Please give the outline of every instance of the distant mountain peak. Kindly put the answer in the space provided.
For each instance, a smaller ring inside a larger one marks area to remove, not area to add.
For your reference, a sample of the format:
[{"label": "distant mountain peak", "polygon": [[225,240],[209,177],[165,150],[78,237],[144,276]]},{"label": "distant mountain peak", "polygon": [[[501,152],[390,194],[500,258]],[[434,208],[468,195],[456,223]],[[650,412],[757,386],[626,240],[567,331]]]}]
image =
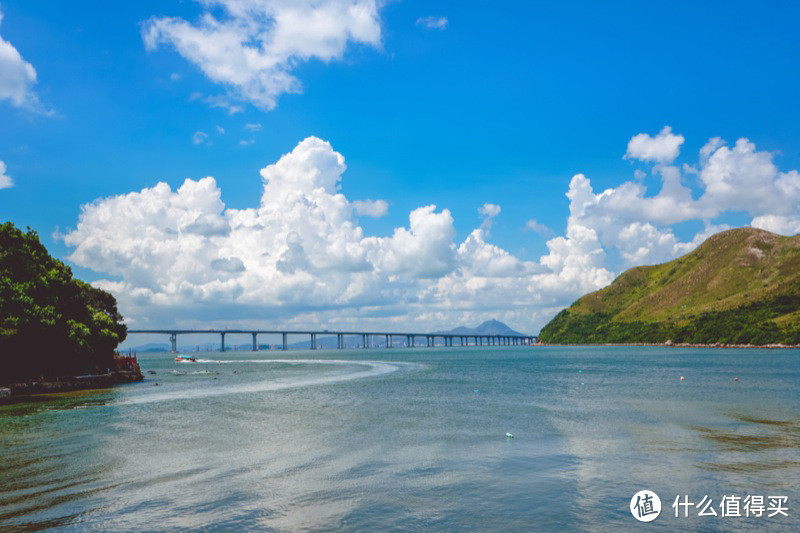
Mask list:
[{"label": "distant mountain peak", "polygon": [[514,330],[504,323],[494,318],[492,318],[473,328],[462,326],[446,331],[442,331],[436,332],[442,334],[465,335],[514,335],[519,336],[523,334]]}]

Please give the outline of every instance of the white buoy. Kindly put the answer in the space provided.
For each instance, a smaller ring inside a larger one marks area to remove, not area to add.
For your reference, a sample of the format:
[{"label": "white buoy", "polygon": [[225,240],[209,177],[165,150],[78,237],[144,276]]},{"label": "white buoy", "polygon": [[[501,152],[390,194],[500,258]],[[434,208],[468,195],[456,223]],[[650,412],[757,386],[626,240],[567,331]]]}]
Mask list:
[{"label": "white buoy", "polygon": [[514,439],[514,435],[511,433],[507,432],[506,434],[506,438],[512,439],[513,437]]}]

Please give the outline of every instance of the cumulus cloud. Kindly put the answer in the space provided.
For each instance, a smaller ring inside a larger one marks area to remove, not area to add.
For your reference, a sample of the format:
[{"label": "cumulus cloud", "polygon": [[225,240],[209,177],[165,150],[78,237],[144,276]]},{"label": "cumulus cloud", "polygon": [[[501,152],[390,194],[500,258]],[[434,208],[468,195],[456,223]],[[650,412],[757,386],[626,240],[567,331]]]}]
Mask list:
[{"label": "cumulus cloud", "polygon": [[445,30],[449,22],[447,17],[441,16],[428,16],[424,17],[421,17],[416,20],[416,24],[427,29],[432,30]]},{"label": "cumulus cloud", "polygon": [[13,186],[13,181],[11,177],[6,174],[7,170],[6,165],[1,159],[0,161],[0,189],[9,188]]},{"label": "cumulus cloud", "polygon": [[[648,159],[661,187],[652,195],[641,178],[596,193],[589,178],[579,173],[571,178],[566,194],[570,204],[565,233],[546,241],[547,252],[537,261],[524,261],[490,242],[486,222],[501,213],[499,205],[487,203],[478,208],[484,222],[459,243],[451,211],[429,204],[410,211],[407,223],[385,236],[368,236],[359,224],[358,215],[381,214],[386,206],[372,200],[350,201],[341,191],[346,159],[327,142],[311,136],[261,171],[263,188],[259,204],[243,210],[226,207],[213,177],[186,181],[175,190],[164,182],[140,191],[101,199],[84,206],[76,227],[63,236],[75,264],[108,275],[96,284],[115,293],[125,314],[137,325],[163,325],[180,315],[185,325],[199,325],[209,320],[253,325],[269,317],[284,324],[310,325],[432,329],[496,316],[521,330],[535,332],[559,310],[581,295],[608,285],[623,268],[668,260],[690,251],[711,234],[728,228],[715,219],[732,211],[750,213],[752,225],[788,234],[800,231],[800,173],[779,170],[768,152],[759,151],[745,138],[731,145],[714,138],[699,151],[697,164],[680,168],[665,163],[669,158]],[[531,218],[527,228],[542,231],[546,228]],[[686,234],[686,221],[702,228]]]},{"label": "cumulus cloud", "polygon": [[352,203],[353,207],[358,215],[363,216],[378,218],[385,216],[388,212],[388,202],[381,199],[375,201],[369,199],[365,200],[357,200]]},{"label": "cumulus cloud", "polygon": [[[451,212],[429,204],[410,211],[407,224],[384,237],[365,235],[354,212],[380,214],[387,208],[384,201],[351,202],[340,192],[345,159],[323,140],[311,136],[261,172],[263,191],[259,205],[245,209],[229,209],[221,202],[221,191],[212,177],[186,181],[174,191],[166,182],[132,193],[97,200],[83,207],[77,226],[62,237],[72,251],[70,261],[110,276],[95,283],[115,293],[125,314],[139,324],[173,319],[176,314],[191,320],[209,309],[226,309],[225,305],[252,310],[251,320],[280,312],[284,320],[325,320],[337,322],[369,317],[380,308],[384,320],[407,320],[410,314],[430,328],[437,313],[450,313],[454,307],[465,320],[478,317],[486,303],[504,302],[498,316],[510,319],[509,309],[524,317],[522,303],[541,282],[548,283],[548,276],[559,275],[570,281],[576,276],[557,264],[554,271],[535,263],[523,262],[486,241],[483,229],[476,229],[460,244],[455,242],[456,230]],[[552,300],[560,289],[545,291]],[[496,214],[500,209],[486,206],[487,213]]]},{"label": "cumulus cloud", "polygon": [[274,109],[281,94],[301,92],[301,84],[292,72],[299,63],[314,59],[326,62],[342,58],[351,43],[381,47],[380,4],[375,0],[198,0],[205,11],[196,23],[177,17],[153,17],[143,25],[142,34],[147,49],[152,50],[163,44],[171,46],[186,59],[198,66],[209,79],[226,87],[227,95],[217,97],[215,104],[227,108],[231,113],[236,107],[231,101],[248,102],[263,110]]},{"label": "cumulus cloud", "polygon": [[[33,88],[37,81],[37,73],[33,66],[25,60],[14,46],[0,36],[0,100],[8,100],[13,106],[35,112],[49,114],[50,112],[45,110]],[[0,9],[0,26],[3,21],[3,14]]]},{"label": "cumulus cloud", "polygon": [[245,124],[244,128],[252,132],[260,131],[262,129],[262,125],[259,123],[247,123],[249,124]]},{"label": "cumulus cloud", "polygon": [[628,144],[627,151],[625,155],[625,159],[635,159],[666,164],[670,163],[679,155],[680,147],[684,141],[684,136],[673,134],[671,127],[665,126],[656,136],[652,137],[649,134],[641,133],[632,137]]}]

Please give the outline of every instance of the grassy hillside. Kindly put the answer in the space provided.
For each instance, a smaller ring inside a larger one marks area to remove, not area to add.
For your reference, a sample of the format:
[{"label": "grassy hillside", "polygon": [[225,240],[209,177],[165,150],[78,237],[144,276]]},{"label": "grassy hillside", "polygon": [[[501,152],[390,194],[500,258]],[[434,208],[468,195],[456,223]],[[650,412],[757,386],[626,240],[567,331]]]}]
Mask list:
[{"label": "grassy hillside", "polygon": [[753,228],[740,228],[713,235],[694,251],[673,261],[659,265],[632,268],[621,275],[608,287],[585,296],[560,313],[541,331],[540,339],[546,343],[666,342],[762,344],[779,343],[800,343],[800,236],[784,237]]}]

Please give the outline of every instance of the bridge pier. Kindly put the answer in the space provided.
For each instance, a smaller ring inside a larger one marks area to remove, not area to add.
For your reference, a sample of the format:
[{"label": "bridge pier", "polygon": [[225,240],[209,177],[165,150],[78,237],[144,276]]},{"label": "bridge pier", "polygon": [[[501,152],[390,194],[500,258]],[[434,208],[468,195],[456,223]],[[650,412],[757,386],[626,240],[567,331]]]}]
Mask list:
[{"label": "bridge pier", "polygon": [[171,349],[171,353],[176,353],[177,351],[177,334],[175,333],[171,333],[170,335]]},{"label": "bridge pier", "polygon": [[220,333],[221,337],[221,352],[225,352],[225,332],[222,332]]},{"label": "bridge pier", "polygon": [[362,334],[362,347],[363,349],[367,349],[368,347],[368,335],[366,334]]},{"label": "bridge pier", "polygon": [[288,346],[287,339],[288,336],[287,333],[282,333],[282,350],[284,351],[288,350]]},{"label": "bridge pier", "polygon": [[392,346],[391,341],[392,343],[392,340],[391,335],[387,334],[388,335],[385,335],[386,348],[391,348]]},{"label": "bridge pier", "polygon": [[257,333],[253,332],[252,335],[252,348],[254,352],[258,351],[257,337]]},{"label": "bridge pier", "polygon": [[311,348],[312,350],[316,350],[316,333],[312,333],[310,334],[311,338]]},{"label": "bridge pier", "polygon": [[337,349],[343,349],[344,347],[343,335],[341,334],[337,334]]}]

